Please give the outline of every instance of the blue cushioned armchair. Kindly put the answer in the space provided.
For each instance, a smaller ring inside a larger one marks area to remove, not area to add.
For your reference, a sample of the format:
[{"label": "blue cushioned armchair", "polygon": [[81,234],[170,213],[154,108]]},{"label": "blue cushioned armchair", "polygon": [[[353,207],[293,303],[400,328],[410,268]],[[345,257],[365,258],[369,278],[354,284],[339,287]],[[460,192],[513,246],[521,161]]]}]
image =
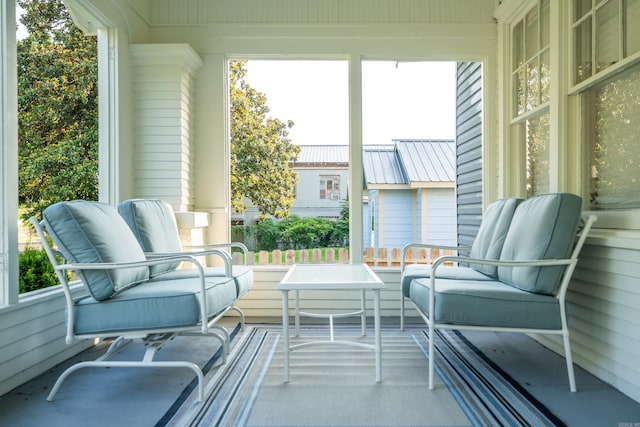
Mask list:
[{"label": "blue cushioned armchair", "polygon": [[[434,358],[434,340],[437,329],[445,329],[502,331],[560,335],[563,339],[570,391],[576,390],[570,344],[565,298],[572,274],[577,265],[579,252],[596,217],[591,215],[581,221],[581,197],[567,193],[555,193],[538,196],[519,202],[510,215],[504,215],[492,226],[493,231],[504,230],[503,238],[493,256],[443,256],[434,261],[429,276],[412,278],[408,286],[408,296],[429,327],[429,387],[433,388]],[[463,274],[445,274],[446,262],[465,263],[472,272],[467,271]],[[485,276],[481,280],[470,276],[478,274]]]},{"label": "blue cushioned armchair", "polygon": [[[49,394],[48,400],[52,400],[63,382],[70,374],[83,367],[155,367],[186,368],[192,370],[199,379],[199,398],[203,398],[203,373],[197,365],[189,361],[153,361],[155,354],[167,341],[178,335],[201,335],[210,336],[220,341],[224,362],[228,348],[229,335],[226,330],[215,323],[232,307],[237,298],[236,285],[232,276],[229,255],[222,251],[209,251],[220,256],[224,263],[223,274],[216,276],[206,276],[204,267],[192,255],[183,255],[148,258],[129,227],[114,207],[99,202],[73,201],[56,203],[44,210],[42,221],[31,219],[63,288],[66,301],[66,340],[69,344],[82,339],[102,339],[116,337],[105,354],[97,360],[77,363],[63,372]],[[134,340],[148,346],[141,361],[118,361],[110,360],[124,345]],[[152,277],[151,269],[172,268],[181,263],[191,264],[196,273],[190,276],[157,280]],[[73,296],[67,277],[68,271],[75,271],[87,291],[77,298]],[[58,263],[57,255],[63,256],[64,262]]]}]

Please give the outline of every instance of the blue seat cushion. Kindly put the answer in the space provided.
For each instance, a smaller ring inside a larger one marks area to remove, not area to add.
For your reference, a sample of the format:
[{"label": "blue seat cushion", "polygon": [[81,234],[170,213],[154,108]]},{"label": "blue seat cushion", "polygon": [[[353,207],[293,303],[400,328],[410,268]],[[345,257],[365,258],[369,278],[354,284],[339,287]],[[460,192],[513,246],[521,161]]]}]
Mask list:
[{"label": "blue seat cushion", "polygon": [[[508,230],[517,207],[524,200],[519,198],[508,198],[495,201],[488,206],[484,214],[480,227],[470,250],[469,255],[471,258],[496,260],[499,259]],[[492,265],[475,264],[471,264],[470,267],[486,275],[497,278],[497,267]]]},{"label": "blue seat cushion", "polygon": [[[200,307],[199,303],[200,285],[199,277],[176,280],[149,281],[121,292],[106,301],[97,301],[91,297],[87,297],[77,302],[74,307],[75,313],[74,333],[81,335],[101,334],[124,331],[167,329],[194,326],[200,324]],[[235,301],[235,285],[232,279],[221,277],[209,277],[205,281],[208,317],[218,314]]]},{"label": "blue seat cushion", "polygon": [[[172,208],[166,201],[150,199],[132,199],[121,202],[118,206],[118,211],[130,228],[145,252],[170,253],[178,253],[182,251],[176,219]],[[181,264],[177,262],[153,266],[149,267],[151,277],[176,269]]]},{"label": "blue seat cushion", "polygon": [[[244,265],[232,265],[232,276],[236,286],[236,292],[238,298],[250,290],[253,285],[253,270],[251,267]],[[197,277],[198,273],[196,269],[177,269],[154,277],[153,280],[169,280],[193,277]],[[224,267],[205,267],[204,271],[205,277],[224,277],[226,273]]]},{"label": "blue seat cushion", "polygon": [[[436,271],[436,277],[448,279],[475,280],[483,281],[484,280],[495,280],[490,277],[472,268],[461,266],[455,266],[439,265]],[[410,284],[414,279],[425,278],[429,278],[431,274],[431,265],[417,264],[411,264],[406,266],[403,272],[401,282],[402,290],[404,297],[409,297],[410,293]]]},{"label": "blue seat cushion", "polygon": [[[115,208],[104,203],[88,201],[72,201],[68,202],[60,202],[50,206],[43,211],[43,219],[47,232],[66,260],[73,263],[102,263],[137,262],[146,260],[145,255],[136,238]],[[88,288],[91,295],[98,301],[109,299],[118,292],[149,278],[149,269],[145,266],[141,267],[106,270],[79,270],[78,274]]]},{"label": "blue seat cushion", "polygon": [[[569,257],[574,246],[577,229],[581,214],[581,197],[568,193],[554,193],[532,197],[521,203],[513,216],[500,256],[500,260],[507,261],[539,260],[546,259],[563,259]],[[498,279],[515,287],[528,291],[542,294],[551,295],[555,293],[564,270],[565,266],[537,267],[502,267],[498,267]]]},{"label": "blue seat cushion", "polygon": [[[560,311],[558,301],[555,297],[528,292],[508,285],[499,281],[463,281],[444,279],[436,279],[435,309],[435,322],[468,325],[499,327],[551,329],[556,330],[561,328]],[[411,282],[410,289],[411,300],[424,313],[429,314],[429,297],[430,279],[416,279]]]}]

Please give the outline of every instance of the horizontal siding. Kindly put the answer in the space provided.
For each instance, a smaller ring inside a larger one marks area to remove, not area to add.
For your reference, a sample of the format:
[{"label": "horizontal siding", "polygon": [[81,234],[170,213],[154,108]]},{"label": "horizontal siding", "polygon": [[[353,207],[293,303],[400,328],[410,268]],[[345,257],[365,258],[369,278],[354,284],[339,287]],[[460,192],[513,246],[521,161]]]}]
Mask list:
[{"label": "horizontal siding", "polygon": [[135,139],[134,153],[136,157],[134,175],[135,193],[136,197],[161,198],[171,203],[176,210],[190,210],[195,204],[194,192],[195,186],[195,159],[192,147],[193,141],[193,113],[192,109],[195,86],[195,69],[199,66],[197,59],[187,47],[175,46],[170,47],[177,53],[173,58],[153,44],[148,47],[139,45],[132,49],[133,65],[133,104],[136,117],[134,133]]},{"label": "horizontal siding", "polygon": [[147,21],[150,25],[177,25],[223,23],[288,24],[361,24],[462,23],[488,23],[495,5],[495,0],[323,0],[153,0],[153,2],[141,2],[137,10]]},{"label": "horizontal siding", "polygon": [[483,200],[482,169],[482,68],[480,63],[468,62],[466,63],[458,63],[457,72],[456,111],[456,159],[457,175],[456,180],[458,227],[457,232],[459,245],[471,245],[475,237],[481,221]]},{"label": "horizontal siding", "polygon": [[[640,367],[637,362],[640,358],[640,266],[640,250],[637,246],[637,238],[629,239],[630,246],[603,238],[611,232],[600,230],[592,232],[593,238],[589,238],[582,252],[578,268],[574,274],[567,297],[572,346],[575,363],[612,385],[635,400],[640,401]],[[561,353],[563,348],[558,338],[537,337],[542,343]]]},{"label": "horizontal siding", "polygon": [[65,344],[65,337],[66,333],[64,299],[60,289],[48,289],[43,292],[39,292],[40,297],[31,301],[23,300],[16,306],[0,308],[0,395],[7,393],[16,387],[48,370],[91,345],[91,341],[84,341],[70,345]]}]

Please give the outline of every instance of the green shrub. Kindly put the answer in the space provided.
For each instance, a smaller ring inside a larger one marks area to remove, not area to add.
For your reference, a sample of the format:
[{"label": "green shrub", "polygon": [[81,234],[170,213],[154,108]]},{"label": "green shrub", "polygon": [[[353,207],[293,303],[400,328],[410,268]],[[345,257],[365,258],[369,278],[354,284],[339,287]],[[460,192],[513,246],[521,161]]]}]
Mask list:
[{"label": "green shrub", "polygon": [[48,258],[44,249],[38,249],[30,247],[26,247],[19,257],[19,287],[20,293],[24,293],[53,286],[58,285],[59,281]]}]

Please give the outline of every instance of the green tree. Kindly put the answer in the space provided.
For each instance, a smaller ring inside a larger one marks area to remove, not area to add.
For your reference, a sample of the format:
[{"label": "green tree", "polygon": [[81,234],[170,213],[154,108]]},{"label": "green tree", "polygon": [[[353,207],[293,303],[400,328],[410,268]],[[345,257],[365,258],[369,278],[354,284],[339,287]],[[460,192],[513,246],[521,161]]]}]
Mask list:
[{"label": "green tree", "polygon": [[19,202],[24,208],[24,216],[38,215],[45,207],[60,200],[81,199],[97,200],[98,194],[97,53],[97,37],[86,35],[74,25],[68,12],[60,0],[18,0],[17,4],[26,10],[20,21],[28,29],[28,36],[17,44],[18,77],[19,165]]},{"label": "green tree", "polygon": [[291,167],[299,152],[299,147],[292,144],[288,138],[288,131],[293,125],[292,120],[285,123],[277,119],[269,117],[266,96],[252,88],[244,80],[247,71],[245,67],[246,61],[235,61],[230,64],[231,135],[231,205],[238,212],[243,212],[248,208],[244,198],[249,199],[259,210],[263,218],[270,215],[280,219],[288,216],[295,197],[294,192],[298,174]]}]

